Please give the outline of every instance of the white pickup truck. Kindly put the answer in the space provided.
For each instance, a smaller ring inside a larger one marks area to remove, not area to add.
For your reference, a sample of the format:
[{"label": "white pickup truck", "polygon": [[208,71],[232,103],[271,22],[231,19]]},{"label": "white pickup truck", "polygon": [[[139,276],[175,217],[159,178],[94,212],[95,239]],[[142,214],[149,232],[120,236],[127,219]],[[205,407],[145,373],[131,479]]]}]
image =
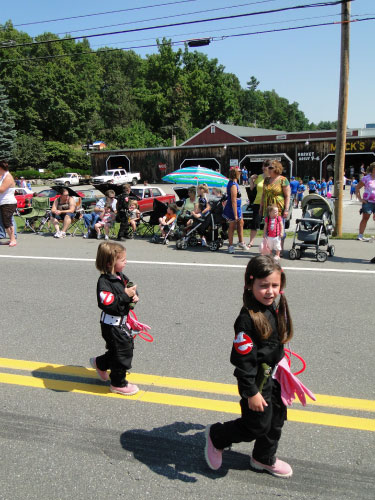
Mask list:
[{"label": "white pickup truck", "polygon": [[75,173],[66,173],[64,177],[58,178],[54,180],[55,185],[62,185],[66,186],[77,185],[81,184],[83,179],[82,178],[79,174]]},{"label": "white pickup truck", "polygon": [[129,183],[135,186],[140,179],[140,173],[128,172],[124,169],[114,169],[112,170],[108,170],[104,172],[101,176],[97,176],[92,178],[91,183],[94,185],[102,184],[106,183],[119,184],[119,185]]}]

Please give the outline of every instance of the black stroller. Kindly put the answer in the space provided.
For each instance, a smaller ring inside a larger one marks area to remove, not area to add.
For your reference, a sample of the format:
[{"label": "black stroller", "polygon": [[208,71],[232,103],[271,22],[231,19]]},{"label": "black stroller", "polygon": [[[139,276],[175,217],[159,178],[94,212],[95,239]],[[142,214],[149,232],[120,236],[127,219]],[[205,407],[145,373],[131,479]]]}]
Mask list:
[{"label": "black stroller", "polygon": [[[293,239],[292,249],[288,252],[290,260],[300,259],[308,248],[314,249],[316,260],[320,262],[326,262],[328,255],[333,256],[335,252],[335,247],[329,243],[329,237],[332,233],[334,220],[334,210],[332,201],[316,194],[309,194],[302,199],[302,218],[296,220],[296,227]],[[326,250],[320,248],[326,246]]]},{"label": "black stroller", "polygon": [[208,248],[212,251],[216,251],[223,246],[224,241],[227,239],[227,222],[222,218],[223,206],[222,207],[223,199],[218,199],[214,201],[210,200],[210,204],[211,210],[206,216],[198,219],[194,222],[192,226],[182,238],[177,241],[176,245],[176,249],[185,249],[189,246],[194,247],[202,244],[202,237],[206,237]]}]

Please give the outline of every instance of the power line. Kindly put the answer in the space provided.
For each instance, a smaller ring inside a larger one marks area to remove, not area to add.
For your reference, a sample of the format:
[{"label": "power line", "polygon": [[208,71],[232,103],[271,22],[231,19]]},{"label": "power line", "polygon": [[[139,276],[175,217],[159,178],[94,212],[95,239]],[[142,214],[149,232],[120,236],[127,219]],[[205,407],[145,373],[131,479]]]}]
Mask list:
[{"label": "power line", "polygon": [[[263,3],[273,2],[277,0],[261,0],[263,1],[250,2],[243,4],[239,4],[231,6],[208,9],[190,12],[158,17],[146,19],[114,24],[94,27],[92,28],[85,28],[85,31],[92,31],[97,29],[101,29],[119,26],[131,25],[134,24],[147,22],[160,20],[180,17],[211,12],[232,9],[251,5]],[[82,32],[84,30],[68,30],[64,32],[56,33],[56,35],[63,35],[68,32],[69,34],[78,32]]]},{"label": "power line", "polygon": [[[86,51],[73,54],[64,54],[16,59],[1,60],[0,63],[19,62],[50,59],[57,59],[65,57],[76,57],[84,55],[94,54],[124,50],[132,50],[136,49],[156,47],[159,44],[148,44],[146,45],[141,45],[117,48],[104,49],[97,51]],[[239,37],[273,33],[280,32],[297,30],[320,27],[332,26],[340,24],[340,20],[331,22],[307,25],[293,27],[281,28],[270,30],[234,34],[215,37],[210,37],[211,42],[223,41],[229,38]],[[181,40],[173,42],[168,42],[164,45],[178,46],[186,43],[190,40]],[[367,18],[353,20],[350,22],[374,21],[375,17],[371,17]]]},{"label": "power line", "polygon": [[79,36],[75,37],[67,37],[62,39],[40,40],[42,41],[13,44],[5,46],[0,46],[0,48],[11,48],[33,46],[43,44],[71,41],[83,38],[90,38],[104,36],[108,36],[126,33],[150,30],[174,27],[178,26],[196,24],[200,23],[218,21],[266,14],[282,12],[293,10],[309,8],[334,6],[341,4],[347,0],[336,0],[329,2],[322,2],[311,4],[300,5],[269,10],[267,11],[262,11],[212,18],[195,20],[149,27],[137,28],[112,32]]},{"label": "power line", "polygon": [[[227,31],[231,31],[239,29],[255,27],[256,26],[265,26],[279,24],[283,24],[291,22],[304,21],[314,19],[324,19],[334,17],[340,17],[340,13],[326,16],[315,16],[299,18],[291,19],[287,19],[283,21],[278,21],[263,23],[259,23],[228,28],[221,28],[213,31],[221,31],[219,32]],[[106,46],[117,45],[123,43],[142,42],[140,41],[154,40],[155,36],[146,38],[139,39],[127,40],[123,40],[106,44]],[[203,31],[193,32],[178,33],[167,35],[171,38],[181,36],[200,35],[204,35],[213,32]],[[358,14],[354,16],[356,17],[368,15],[374,15],[372,14],[365,13],[367,14]],[[95,44],[90,47],[101,47],[103,44]]]},{"label": "power line", "polygon": [[53,19],[41,21],[36,21],[25,23],[19,24],[15,24],[14,27],[34,25],[37,24],[43,24],[53,22],[69,20],[97,16],[102,15],[119,13],[123,12],[136,11],[144,9],[165,6],[180,4],[187,3],[195,2],[198,0],[181,0],[177,1],[167,2],[164,3],[140,7],[136,7],[118,10],[109,11],[82,15],[68,17]]}]

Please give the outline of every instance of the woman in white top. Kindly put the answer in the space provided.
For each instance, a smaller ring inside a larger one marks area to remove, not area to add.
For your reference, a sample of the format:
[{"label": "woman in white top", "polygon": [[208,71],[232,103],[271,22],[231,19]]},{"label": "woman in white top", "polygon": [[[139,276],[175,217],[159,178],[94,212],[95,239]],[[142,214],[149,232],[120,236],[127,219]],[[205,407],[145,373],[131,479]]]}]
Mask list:
[{"label": "woman in white top", "polygon": [[12,217],[17,207],[17,201],[14,195],[15,182],[12,175],[8,172],[8,163],[3,160],[0,163],[0,210],[4,228],[9,237],[9,246],[11,247],[16,246],[17,242],[15,238],[15,233],[12,221]]}]

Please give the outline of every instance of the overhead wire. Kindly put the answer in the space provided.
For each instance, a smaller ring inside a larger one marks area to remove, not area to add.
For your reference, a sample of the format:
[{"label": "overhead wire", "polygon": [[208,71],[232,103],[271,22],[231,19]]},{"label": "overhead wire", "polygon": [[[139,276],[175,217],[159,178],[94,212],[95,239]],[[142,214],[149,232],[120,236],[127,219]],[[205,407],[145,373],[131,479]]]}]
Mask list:
[{"label": "overhead wire", "polygon": [[[140,20],[136,20],[132,21],[114,24],[101,26],[90,28],[85,28],[84,31],[92,31],[97,29],[101,29],[119,26],[123,26],[147,22],[173,18],[183,17],[185,16],[199,14],[231,9],[262,3],[269,2],[273,2],[277,0],[262,0],[255,2],[249,2],[242,4],[233,5],[231,6],[219,7],[211,9],[207,9],[196,11],[184,13],[180,13],[171,15],[152,18]],[[83,28],[79,30],[67,30],[64,32],[56,33],[56,35],[63,35],[67,33],[71,34],[74,33],[83,31]]]},{"label": "overhead wire", "polygon": [[[21,58],[4,60],[0,60],[0,63],[20,62],[49,59],[54,59],[66,57],[76,57],[84,55],[127,50],[155,47],[159,44],[148,44],[146,45],[142,45],[118,48],[100,49],[97,51],[86,51],[73,54],[60,54],[56,55]],[[290,31],[311,28],[331,26],[341,24],[340,20],[331,22],[300,26],[283,28],[245,33],[241,33],[228,35],[224,35],[217,37],[211,37],[210,41],[215,42],[225,40],[229,38],[273,33],[278,32]],[[167,42],[166,45],[176,46],[186,44],[190,40],[181,40],[173,42]],[[354,19],[349,22],[375,21],[375,16],[371,17],[362,19]]]},{"label": "overhead wire", "polygon": [[347,0],[335,0],[328,2],[319,2],[311,4],[307,4],[288,7],[283,7],[266,11],[260,11],[213,18],[193,20],[155,26],[151,26],[139,28],[135,28],[113,32],[95,34],[83,35],[75,37],[67,37],[60,39],[40,40],[36,42],[17,43],[9,45],[3,46],[0,45],[0,48],[11,48],[31,46],[54,43],[62,43],[67,41],[71,41],[84,38],[90,38],[104,36],[108,36],[134,32],[144,31],[158,29],[163,29],[178,26],[188,25],[209,22],[226,20],[260,15],[276,13],[308,8],[325,7],[339,5]]},{"label": "overhead wire", "polygon": [[144,9],[166,6],[180,4],[189,3],[199,1],[197,0],[176,0],[178,1],[166,2],[152,5],[133,7],[131,8],[95,13],[73,16],[61,18],[46,20],[35,21],[26,23],[14,24],[14,27],[27,26],[38,24],[44,24],[54,22],[69,20],[91,17],[103,15],[119,13],[123,12],[136,11]]}]

